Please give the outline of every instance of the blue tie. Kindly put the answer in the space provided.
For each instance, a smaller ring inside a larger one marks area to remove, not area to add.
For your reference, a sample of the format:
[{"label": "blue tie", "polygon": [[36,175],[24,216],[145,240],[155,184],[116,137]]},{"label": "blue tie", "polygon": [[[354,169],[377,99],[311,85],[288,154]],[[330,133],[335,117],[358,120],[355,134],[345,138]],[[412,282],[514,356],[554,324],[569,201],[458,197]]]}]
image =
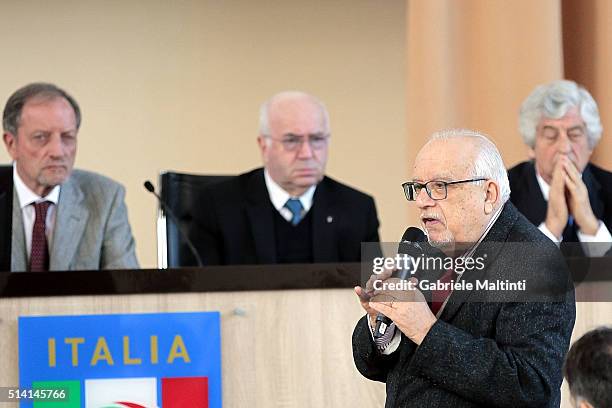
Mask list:
[{"label": "blue tie", "polygon": [[302,213],[303,207],[299,199],[291,198],[285,203],[285,207],[289,209],[292,214],[291,224],[295,226],[299,223],[302,218]]},{"label": "blue tie", "polygon": [[566,226],[562,234],[562,242],[579,242],[579,239],[577,235],[577,227],[574,219],[571,215],[568,217],[568,221]]}]

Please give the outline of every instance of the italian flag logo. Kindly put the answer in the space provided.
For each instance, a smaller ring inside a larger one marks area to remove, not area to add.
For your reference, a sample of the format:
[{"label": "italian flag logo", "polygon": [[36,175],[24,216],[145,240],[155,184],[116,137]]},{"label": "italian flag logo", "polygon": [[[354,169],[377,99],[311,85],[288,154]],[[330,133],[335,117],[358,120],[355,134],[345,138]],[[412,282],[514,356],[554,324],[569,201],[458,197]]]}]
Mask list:
[{"label": "italian flag logo", "polygon": [[[85,408],[158,408],[157,391],[157,378],[153,377],[141,378],[91,379],[85,380]],[[208,393],[208,377],[174,377],[172,378],[161,378],[162,408],[209,408]]]},{"label": "italian flag logo", "polygon": [[89,379],[85,380],[85,408],[158,408],[157,393],[157,379],[153,377],[148,378],[132,378],[110,379]]}]

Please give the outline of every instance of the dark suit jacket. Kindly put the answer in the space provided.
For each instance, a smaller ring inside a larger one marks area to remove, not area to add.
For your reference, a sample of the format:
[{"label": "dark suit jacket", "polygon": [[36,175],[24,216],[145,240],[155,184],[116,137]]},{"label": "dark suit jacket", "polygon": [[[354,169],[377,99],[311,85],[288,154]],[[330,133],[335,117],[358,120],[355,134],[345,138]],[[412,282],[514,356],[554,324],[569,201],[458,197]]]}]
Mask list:
[{"label": "dark suit jacket", "polygon": [[[514,281],[528,278],[528,284],[541,285],[570,285],[570,289],[561,294],[562,302],[472,302],[479,295],[472,291],[454,291],[442,313],[419,347],[402,334],[399,349],[390,355],[381,355],[376,349],[365,317],[358,322],[353,334],[353,351],[355,363],[359,371],[369,379],[386,382],[387,396],[385,407],[558,407],[560,402],[561,368],[568,347],[575,319],[574,293],[565,264],[557,247],[519,213],[511,203],[507,203],[500,216],[476,251],[474,258],[488,253],[486,267],[481,271],[466,271],[462,279],[468,281],[504,278]],[[517,256],[516,250],[506,250],[507,242],[530,242],[529,246],[537,250],[538,256]]]},{"label": "dark suit jacket", "polygon": [[[508,171],[511,190],[511,201],[534,225],[538,226],[546,219],[547,203],[543,196],[537,180],[534,161],[519,163]],[[612,231],[612,174],[592,164],[588,164],[582,174],[583,180],[588,190],[591,207],[595,216],[605,224],[609,231]]]},{"label": "dark suit jacket", "polygon": [[[259,168],[211,186],[202,193],[201,199],[203,211],[196,215],[194,221],[198,228],[194,228],[191,237],[205,264],[273,264],[277,262],[273,215],[274,211],[265,183],[263,169]],[[311,209],[313,259],[315,263],[336,262],[360,262],[361,242],[379,242],[378,228],[379,224],[373,199],[369,196],[325,176],[316,188]]]}]

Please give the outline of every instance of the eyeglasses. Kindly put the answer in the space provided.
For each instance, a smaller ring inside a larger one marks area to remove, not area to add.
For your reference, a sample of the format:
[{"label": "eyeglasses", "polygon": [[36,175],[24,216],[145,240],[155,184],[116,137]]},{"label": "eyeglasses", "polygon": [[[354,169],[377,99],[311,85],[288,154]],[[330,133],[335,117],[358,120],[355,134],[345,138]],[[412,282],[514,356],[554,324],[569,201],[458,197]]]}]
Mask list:
[{"label": "eyeglasses", "polygon": [[477,178],[473,179],[469,179],[449,182],[433,180],[423,184],[416,182],[406,182],[402,184],[407,201],[415,201],[420,192],[424,188],[431,199],[436,200],[443,200],[447,198],[447,186],[450,185],[488,180],[485,178]]},{"label": "eyeglasses", "polygon": [[[306,139],[304,136],[295,135],[291,134],[287,134],[281,138],[274,138],[270,136],[265,136],[282,144],[285,150],[290,151],[295,151],[301,149],[302,146]],[[307,139],[311,149],[316,150],[320,150],[324,148],[327,144],[328,140],[330,136],[325,134],[312,134],[307,137]]]}]

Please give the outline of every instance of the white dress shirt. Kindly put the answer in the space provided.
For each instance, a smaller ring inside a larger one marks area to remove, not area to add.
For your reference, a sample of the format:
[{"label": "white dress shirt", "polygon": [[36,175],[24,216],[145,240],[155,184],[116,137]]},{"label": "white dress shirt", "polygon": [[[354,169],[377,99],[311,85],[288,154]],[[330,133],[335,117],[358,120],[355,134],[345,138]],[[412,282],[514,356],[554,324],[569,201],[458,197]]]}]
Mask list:
[{"label": "white dress shirt", "polygon": [[55,209],[59,200],[60,186],[55,186],[47,196],[41,197],[28,188],[19,176],[15,165],[13,165],[13,179],[22,214],[24,232],[28,262],[30,258],[32,238],[32,233],[35,220],[35,209],[32,204],[45,201],[49,201],[53,204],[49,206],[46,217],[46,233],[48,248],[51,249],[51,244],[56,215]]},{"label": "white dress shirt", "polygon": [[299,199],[303,208],[302,217],[309,211],[313,203],[313,196],[317,185],[310,186],[300,197],[293,197],[272,179],[267,170],[264,168],[264,176],[266,187],[268,191],[270,199],[274,207],[281,215],[285,219],[289,222],[293,219],[293,215],[289,209],[285,205],[290,198]]},{"label": "white dress shirt", "polygon": [[[603,256],[612,245],[612,236],[605,225],[601,220],[598,219],[599,227],[595,235],[589,235],[582,232],[578,229],[577,234],[578,238],[581,243],[610,243],[610,245],[583,245],[583,248],[588,256],[596,257],[597,256]],[[545,200],[548,202],[549,198],[550,188],[549,184],[540,176],[536,168],[536,177],[542,193]],[[549,230],[543,221],[538,227],[545,235],[558,245],[562,242],[562,237],[557,237]]]}]

